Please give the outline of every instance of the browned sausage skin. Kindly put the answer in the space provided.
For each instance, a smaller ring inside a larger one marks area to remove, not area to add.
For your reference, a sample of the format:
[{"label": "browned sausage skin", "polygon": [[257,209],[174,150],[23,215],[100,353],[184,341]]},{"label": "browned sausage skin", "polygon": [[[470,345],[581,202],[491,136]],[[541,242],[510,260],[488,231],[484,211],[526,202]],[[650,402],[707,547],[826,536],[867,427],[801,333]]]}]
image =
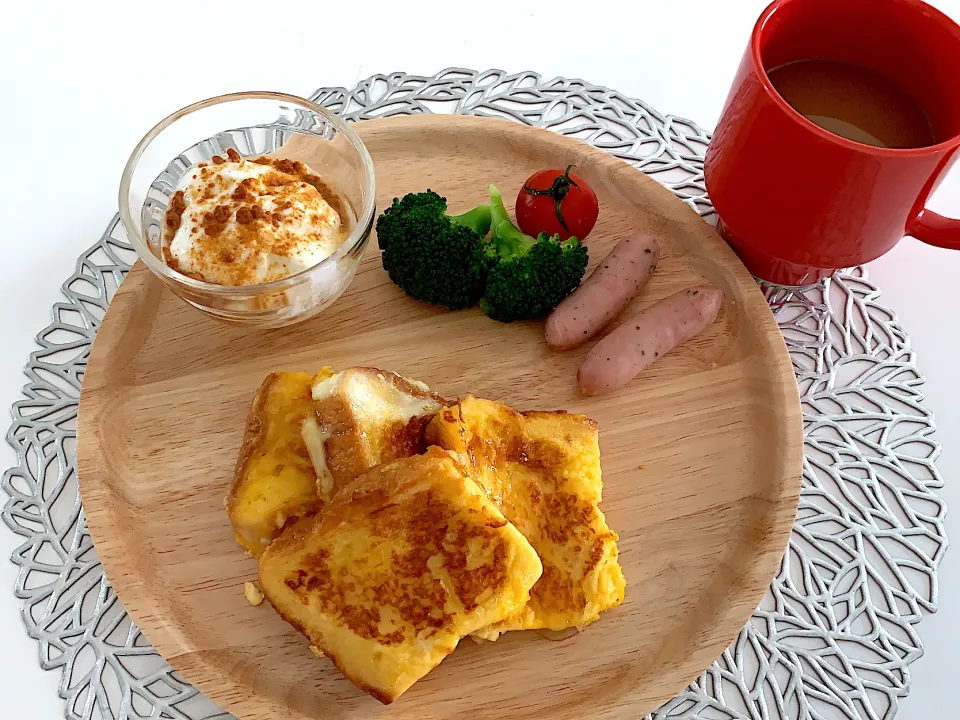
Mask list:
[{"label": "browned sausage skin", "polygon": [[614,391],[624,386],[651,363],[709,326],[715,320],[723,301],[723,293],[713,286],[702,286],[681,291],[658,302],[640,314],[628,320],[598,342],[588,354],[577,374],[580,389],[587,395],[598,395]]},{"label": "browned sausage skin", "polygon": [[654,238],[648,235],[637,233],[622,239],[578,288],[555,308],[546,320],[545,329],[546,342],[552,349],[563,350],[572,349],[587,341],[608,324],[625,308],[646,283],[659,260],[660,254],[659,246]]}]

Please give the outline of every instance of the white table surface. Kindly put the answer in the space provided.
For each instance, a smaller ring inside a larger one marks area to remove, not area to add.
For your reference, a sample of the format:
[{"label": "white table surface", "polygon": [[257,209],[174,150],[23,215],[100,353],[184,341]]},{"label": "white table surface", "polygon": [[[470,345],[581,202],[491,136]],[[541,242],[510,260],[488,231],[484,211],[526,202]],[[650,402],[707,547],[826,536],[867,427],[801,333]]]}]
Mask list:
[{"label": "white table surface", "polygon": [[[23,365],[78,255],[97,239],[116,210],[117,183],[129,151],[150,126],[170,112],[195,100],[229,91],[267,89],[307,95],[320,85],[350,85],[372,73],[400,70],[427,75],[453,65],[476,69],[535,70],[546,76],[576,76],[643,99],[662,112],[689,118],[707,128],[714,127],[753,22],[766,0],[689,0],[678,2],[528,0],[426,3],[350,2],[231,2],[105,3],[13,0],[0,6],[0,133],[6,170],[0,173],[1,244],[6,256],[0,267],[0,404],[3,414],[19,396]],[[927,378],[927,405],[935,412],[944,451],[938,465],[947,483],[941,494],[955,510],[947,519],[948,534],[960,539],[960,455],[953,441],[960,437],[960,379],[956,370],[960,338],[941,318],[957,305],[960,254],[931,248],[909,238],[869,268],[883,292],[883,303],[896,310],[916,349],[919,368]],[[26,636],[12,591],[16,568],[5,560],[19,540],[0,526],[0,716],[25,720],[63,718],[63,703],[57,696],[58,673],[39,670],[36,642]],[[960,643],[960,553],[951,551],[940,568],[940,611],[919,626],[926,654],[912,666],[913,690],[901,703],[900,720],[960,717],[955,671]],[[957,168],[942,186],[931,207],[960,218],[960,172]],[[960,0],[937,0],[933,4],[960,20]],[[0,460],[5,468],[14,461],[13,451],[3,443]]]}]

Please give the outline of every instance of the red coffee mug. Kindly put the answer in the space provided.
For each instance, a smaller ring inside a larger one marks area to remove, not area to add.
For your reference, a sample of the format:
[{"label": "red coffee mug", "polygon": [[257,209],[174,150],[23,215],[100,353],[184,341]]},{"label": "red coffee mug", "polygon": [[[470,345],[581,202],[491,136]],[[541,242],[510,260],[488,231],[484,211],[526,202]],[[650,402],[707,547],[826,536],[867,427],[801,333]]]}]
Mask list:
[{"label": "red coffee mug", "polygon": [[[764,11],[754,29],[705,160],[705,184],[720,220],[718,228],[752,273],[764,280],[787,286],[808,286],[840,269],[871,261],[891,249],[906,234],[933,245],[960,250],[960,222],[924,209],[925,202],[960,152],[960,27],[943,14],[919,0],[776,0]],[[835,135],[804,118],[776,92],[766,71],[789,62],[806,59],[839,60],[877,71],[910,93],[928,115],[939,144],[913,149],[886,149],[860,144]]]}]

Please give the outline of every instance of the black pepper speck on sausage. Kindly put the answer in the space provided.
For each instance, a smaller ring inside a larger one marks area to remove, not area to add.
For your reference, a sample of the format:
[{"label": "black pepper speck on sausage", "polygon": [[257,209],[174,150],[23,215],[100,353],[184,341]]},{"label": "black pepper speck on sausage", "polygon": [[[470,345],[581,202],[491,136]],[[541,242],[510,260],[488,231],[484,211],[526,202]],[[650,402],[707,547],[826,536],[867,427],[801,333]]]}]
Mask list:
[{"label": "black pepper speck on sausage", "polygon": [[714,322],[722,305],[723,293],[715,287],[704,286],[679,292],[653,305],[634,319],[620,326],[597,343],[586,357],[577,374],[580,389],[587,395],[599,395],[622,388],[653,361],[694,336]]},{"label": "black pepper speck on sausage", "polygon": [[655,239],[648,235],[634,234],[621,240],[587,279],[569,296],[556,307],[547,319],[545,326],[546,344],[557,350],[571,349],[585,342],[613,320],[624,309],[647,282],[659,259],[659,248]]}]

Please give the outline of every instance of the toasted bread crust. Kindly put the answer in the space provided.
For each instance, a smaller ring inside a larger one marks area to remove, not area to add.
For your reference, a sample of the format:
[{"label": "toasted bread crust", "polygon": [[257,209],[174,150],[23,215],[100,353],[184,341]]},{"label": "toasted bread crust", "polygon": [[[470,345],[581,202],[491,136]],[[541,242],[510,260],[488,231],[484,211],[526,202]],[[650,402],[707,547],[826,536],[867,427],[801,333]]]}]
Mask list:
[{"label": "toasted bread crust", "polygon": [[543,574],[530,591],[530,600],[517,616],[477,633],[482,639],[495,639],[501,631],[521,629],[561,630],[571,626],[582,627],[597,619],[600,612],[623,602],[623,578],[617,560],[617,535],[609,527],[598,506],[602,494],[597,423],[586,416],[564,412],[527,411],[522,413],[500,403],[468,397],[456,406],[442,409],[428,428],[427,441],[459,454],[479,485],[536,549],[543,565]]},{"label": "toasted bread crust", "polygon": [[[266,544],[291,523],[306,515],[311,515],[322,509],[323,501],[318,497],[298,497],[296,501],[279,504],[270,509],[271,515],[264,514],[258,517],[243,509],[243,493],[248,484],[253,462],[259,452],[267,448],[269,429],[268,405],[274,392],[280,392],[279,384],[284,380],[285,373],[273,372],[266,377],[255,394],[246,420],[244,433],[235,467],[233,483],[226,499],[225,506],[237,540],[250,554],[256,557],[262,552]],[[299,401],[310,408],[309,395]],[[279,477],[274,481],[284,488],[285,481]],[[299,428],[294,428],[294,436],[299,438]],[[305,446],[302,453],[307,454]]]},{"label": "toasted bread crust", "polygon": [[233,484],[227,498],[227,509],[228,515],[232,515],[235,510],[242,481],[251,460],[254,454],[264,441],[266,419],[265,407],[269,394],[279,379],[279,373],[272,372],[264,380],[256,392],[245,425],[243,438],[235,467]]},{"label": "toasted bread crust", "polygon": [[524,417],[530,419],[535,419],[539,418],[548,419],[555,416],[561,415],[577,421],[594,430],[598,429],[598,421],[581,414],[571,413],[565,410],[542,411],[538,410],[532,411],[522,411],[520,414]]},{"label": "toasted bread crust", "polygon": [[534,551],[472,481],[457,456],[433,446],[424,455],[405,458],[373,468],[343,488],[319,516],[289,528],[260,556],[259,575],[264,594],[280,615],[337,665],[347,678],[382,703],[389,704],[451,652],[462,637],[493,622],[511,617],[522,607],[542,569]]},{"label": "toasted bread crust", "polygon": [[264,596],[281,618],[308,639],[311,645],[332,661],[337,669],[355,685],[360,690],[370,695],[384,705],[391,705],[400,695],[384,692],[379,688],[374,687],[349,673],[338,654],[332,650],[329,645],[323,642],[323,638],[318,634],[309,632],[307,628],[295,618],[285,611],[282,605],[271,600],[269,592],[265,588],[263,592]]}]

